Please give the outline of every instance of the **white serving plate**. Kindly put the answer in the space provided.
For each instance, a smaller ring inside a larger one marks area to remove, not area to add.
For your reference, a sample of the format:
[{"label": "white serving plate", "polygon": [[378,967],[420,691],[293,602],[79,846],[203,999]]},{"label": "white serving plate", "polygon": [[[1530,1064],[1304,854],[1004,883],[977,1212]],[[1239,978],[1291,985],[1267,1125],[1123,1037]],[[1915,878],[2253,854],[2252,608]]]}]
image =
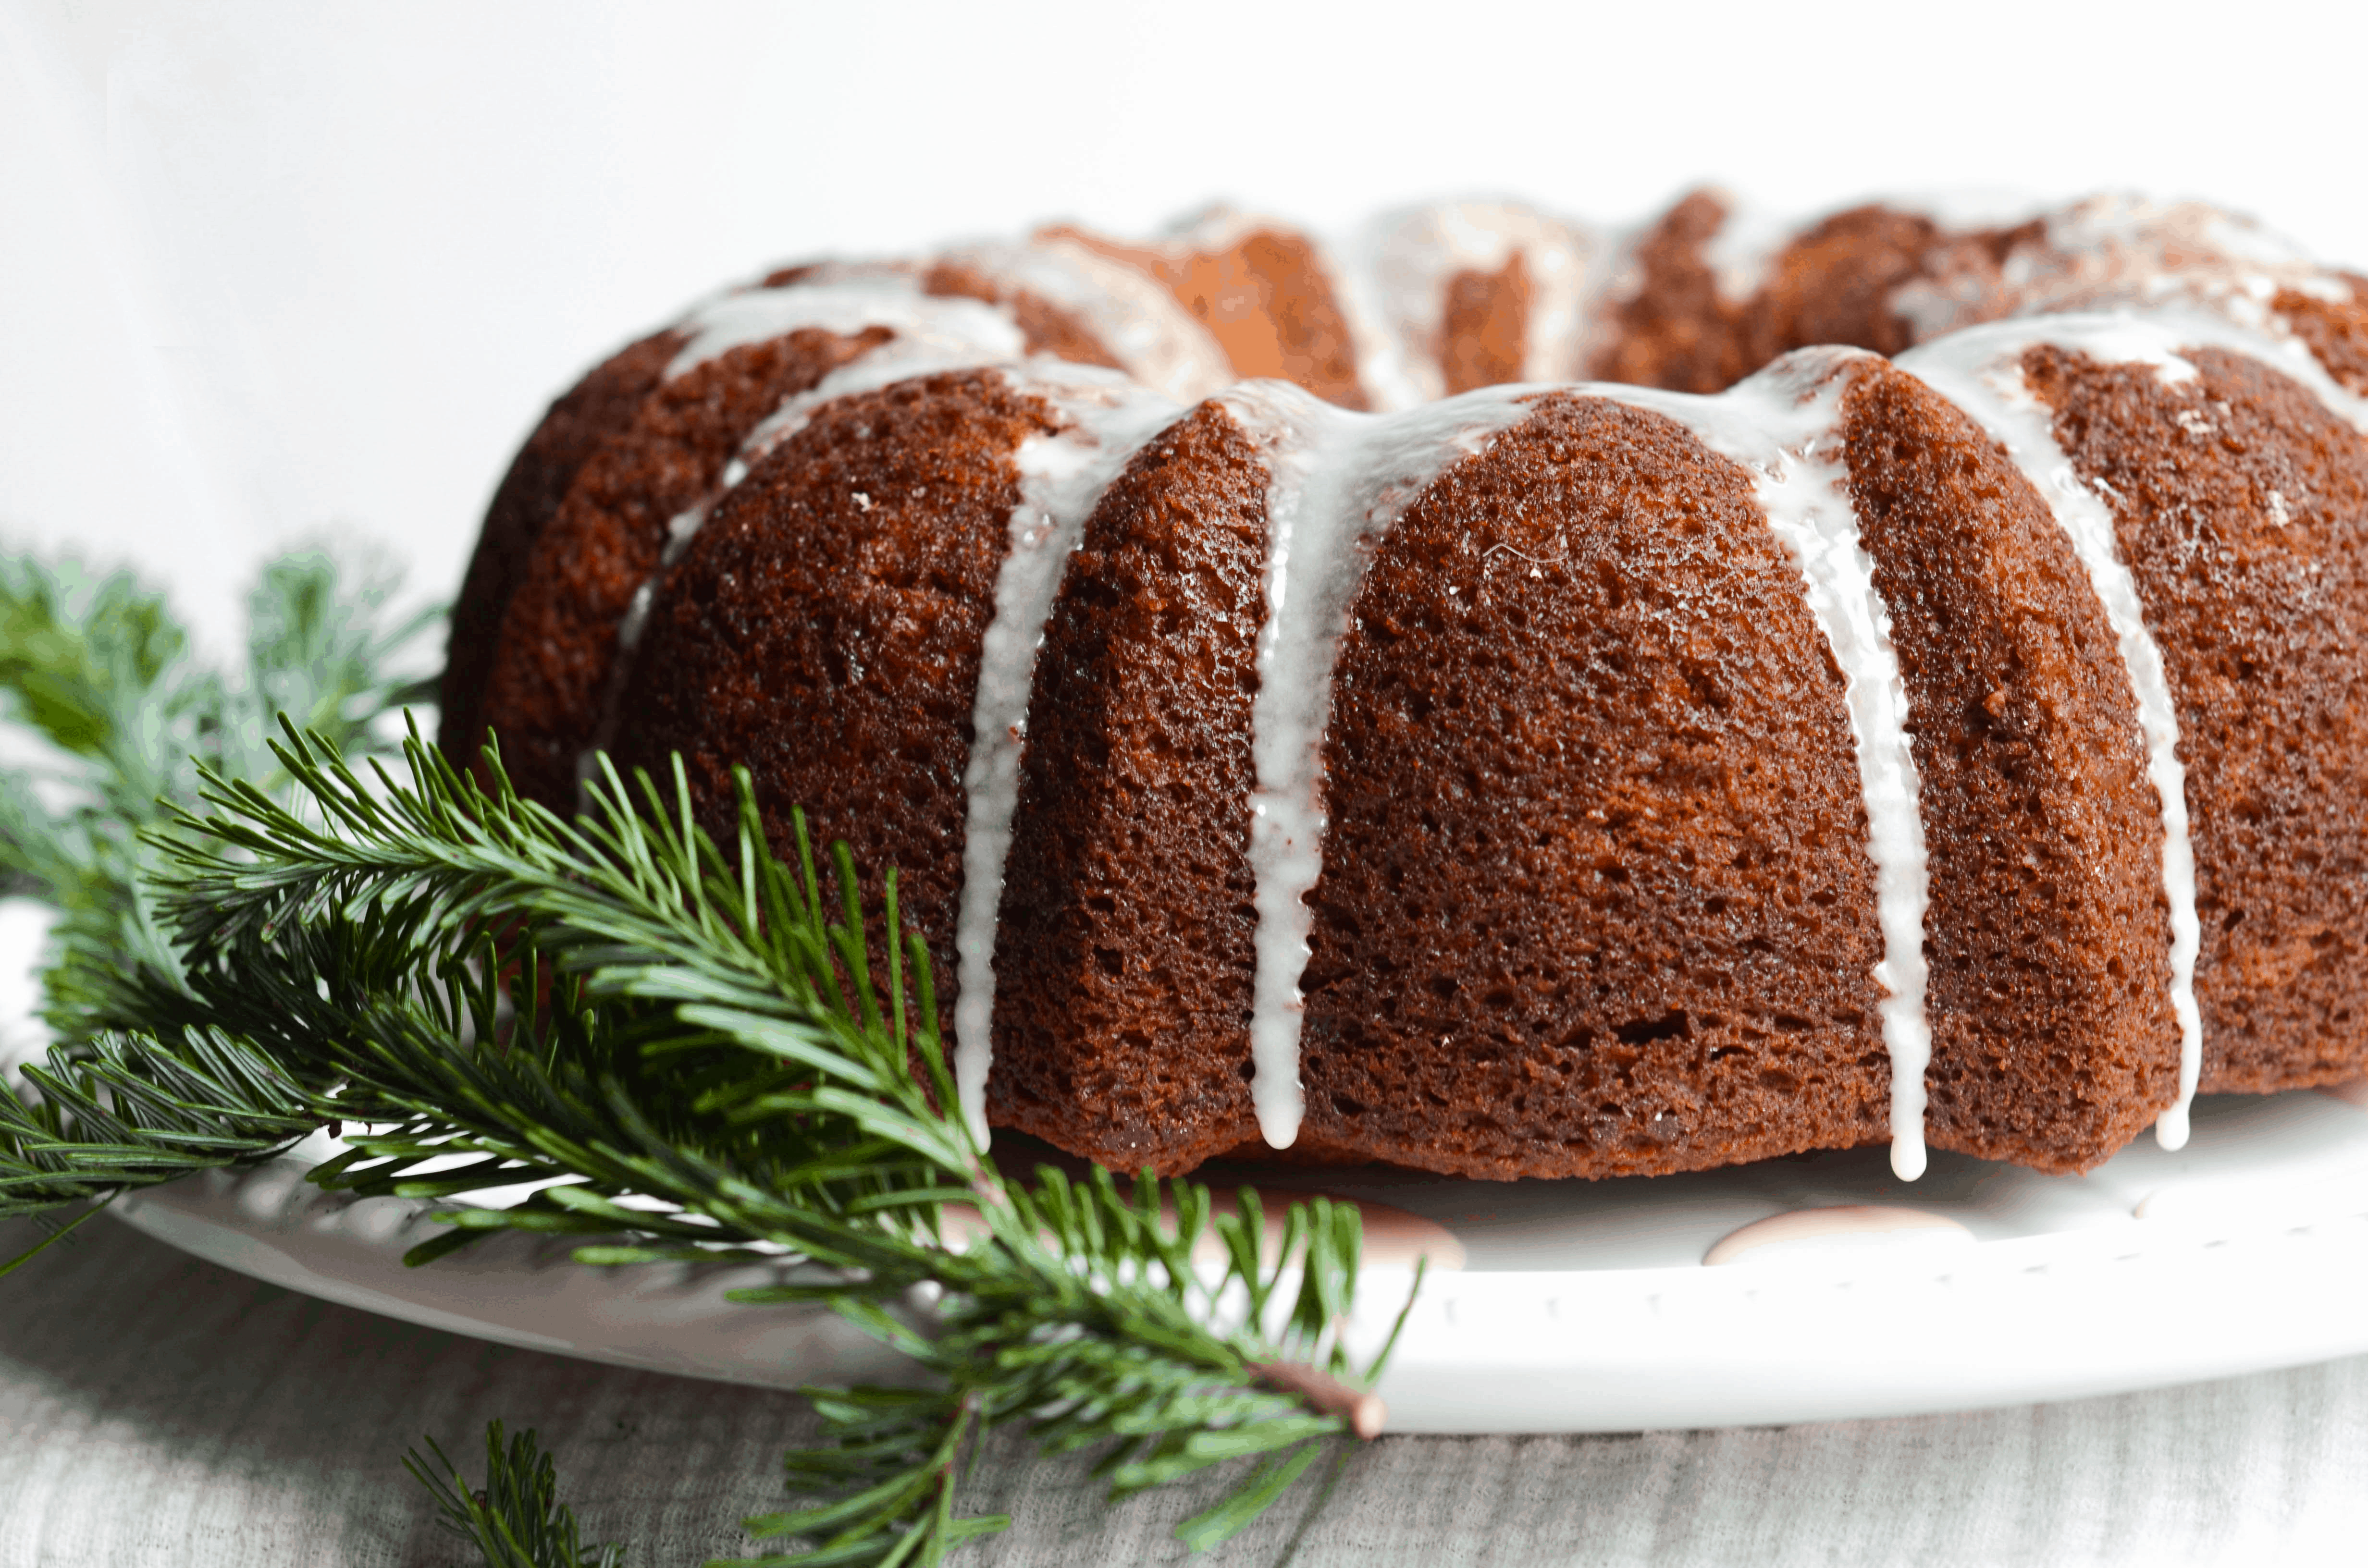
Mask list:
[{"label": "white serving plate", "polygon": [[[1411,1245],[1462,1263],[1429,1274],[1383,1384],[1394,1430],[1427,1432],[1616,1431],[1906,1415],[2089,1396],[2299,1364],[2368,1349],[2368,1096],[2350,1089],[2199,1099],[2189,1147],[2169,1154],[2146,1137],[2086,1177],[2055,1177],[1939,1152],[1920,1182],[1897,1182],[1881,1147],[1670,1177],[1496,1184],[1365,1170],[1235,1169],[1222,1176],[1365,1200],[1374,1244],[1349,1335],[1352,1350],[1375,1346],[1406,1295]],[[453,1332],[616,1364],[773,1386],[896,1376],[901,1363],[824,1310],[729,1304],[723,1291],[766,1277],[749,1267],[580,1267],[555,1242],[507,1234],[422,1268],[404,1268],[402,1252],[440,1230],[419,1201],[332,1198],[303,1181],[302,1157],[245,1173],[216,1173],[121,1199],[113,1210],[128,1223],[199,1257],[316,1296]]]},{"label": "white serving plate", "polygon": [[[1234,1167],[1203,1175],[1277,1189],[1322,1190],[1367,1204],[1370,1258],[1349,1344],[1370,1353],[1406,1296],[1409,1252],[1427,1248],[1435,1261],[1383,1385],[1395,1430],[1440,1432],[1632,1430],[1918,1414],[2124,1392],[2368,1351],[2368,1083],[2330,1091],[2199,1099],[2189,1146],[2170,1154],[2146,1136],[2086,1177],[2055,1177],[1939,1152],[1918,1183],[1897,1182],[1880,1147],[1660,1178],[1493,1184],[1380,1171]],[[770,1276],[752,1267],[580,1267],[561,1241],[503,1233],[424,1268],[405,1269],[402,1253],[441,1231],[424,1202],[328,1196],[302,1178],[335,1145],[321,1137],[255,1171],[213,1174],[121,1199],[111,1210],[126,1222],[198,1256],[312,1295],[452,1332],[620,1365],[762,1385],[895,1378],[906,1365],[823,1309],[735,1306],[723,1292]],[[50,917],[23,900],[0,900],[0,1067],[40,1048],[28,969]],[[1800,1233],[1839,1212],[1859,1224],[1824,1236]]]}]

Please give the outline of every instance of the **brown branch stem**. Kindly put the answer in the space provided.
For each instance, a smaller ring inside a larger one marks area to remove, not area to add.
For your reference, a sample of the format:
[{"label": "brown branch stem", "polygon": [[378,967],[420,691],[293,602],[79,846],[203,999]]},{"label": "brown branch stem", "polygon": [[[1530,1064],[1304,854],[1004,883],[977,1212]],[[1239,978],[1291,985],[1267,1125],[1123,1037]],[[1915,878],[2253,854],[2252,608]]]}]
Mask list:
[{"label": "brown branch stem", "polygon": [[1276,1391],[1297,1395],[1318,1413],[1340,1417],[1358,1438],[1369,1440],[1382,1434],[1387,1420],[1386,1403],[1377,1393],[1359,1388],[1315,1366],[1296,1361],[1252,1361],[1247,1365],[1253,1380]]}]

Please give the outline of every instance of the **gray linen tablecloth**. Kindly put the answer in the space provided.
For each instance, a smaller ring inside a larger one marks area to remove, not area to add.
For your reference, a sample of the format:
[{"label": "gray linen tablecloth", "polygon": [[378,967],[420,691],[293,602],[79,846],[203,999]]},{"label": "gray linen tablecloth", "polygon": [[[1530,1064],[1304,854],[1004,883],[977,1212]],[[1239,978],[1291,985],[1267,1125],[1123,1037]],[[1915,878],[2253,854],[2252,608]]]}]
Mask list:
[{"label": "gray linen tablecloth", "polygon": [[[217,1568],[475,1568],[469,1549],[435,1529],[426,1494],[398,1467],[404,1447],[433,1433],[475,1474],[488,1418],[540,1428],[591,1537],[626,1539],[635,1568],[660,1568],[745,1549],[736,1518],[782,1506],[777,1457],[811,1430],[794,1396],[599,1367],[410,1326],[256,1283],[101,1219],[0,1284],[0,1568],[108,1563]],[[1219,1564],[1372,1565],[2334,1562],[2368,1562],[2368,1358],[2157,1392],[1962,1415],[1729,1431],[1563,1437],[1388,1437],[1353,1450],[1328,1498],[1306,1488],[1212,1558]],[[971,1509],[1012,1512],[1013,1530],[957,1560],[986,1566],[1180,1562],[1174,1525],[1212,1500],[1217,1482],[1108,1507],[1078,1463],[1037,1461],[1021,1444],[994,1447],[965,1496]],[[0,1257],[29,1243],[29,1227],[0,1224]]]}]

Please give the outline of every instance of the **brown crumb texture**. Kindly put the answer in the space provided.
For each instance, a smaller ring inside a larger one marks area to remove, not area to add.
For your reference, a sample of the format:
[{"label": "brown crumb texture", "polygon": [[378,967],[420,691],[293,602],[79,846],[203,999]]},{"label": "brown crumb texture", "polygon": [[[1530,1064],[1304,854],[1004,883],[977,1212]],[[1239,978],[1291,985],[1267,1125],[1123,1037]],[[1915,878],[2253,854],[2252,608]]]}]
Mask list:
[{"label": "brown crumb texture", "polygon": [[1484,386],[1520,381],[1525,372],[1531,288],[1523,254],[1515,251],[1494,273],[1469,268],[1452,275],[1443,287],[1441,324],[1436,353],[1450,396]]},{"label": "brown crumb texture", "polygon": [[620,707],[620,762],[656,769],[680,751],[703,823],[718,831],[732,822],[734,767],[748,767],[774,849],[793,854],[792,809],[803,807],[818,850],[845,839],[868,879],[862,896],[876,910],[887,869],[897,869],[903,912],[929,944],[942,1018],[950,1019],[959,983],[951,943],[965,835],[964,780],[982,645],[1021,485],[1013,453],[1025,438],[1061,427],[1057,411],[988,370],[930,376],[832,401],[765,456],[717,507],[665,581]]},{"label": "brown crumb texture", "polygon": [[2112,365],[2050,346],[2025,353],[2024,376],[2054,415],[2054,432],[2080,475],[2106,501],[2173,687],[2197,871],[2202,937],[2195,988],[2204,1027],[2203,1089],[2260,1091],[2358,1077],[2368,1065],[2363,958],[2368,942],[2368,701],[2359,653],[2368,624],[2368,558],[2359,523],[2368,513],[2368,444],[2301,386],[2251,358],[2217,349],[2183,349],[2196,374],[2167,383],[2151,365]]},{"label": "brown crumb texture", "polygon": [[1929,218],[1869,205],[1832,215],[1793,240],[1770,261],[1770,273],[1748,308],[1751,360],[1756,368],[1796,347],[1826,344],[1848,345],[1892,356],[1915,341],[1910,325],[1893,307],[1893,297],[1900,286],[1924,273],[1928,256],[1941,243],[1941,231]]},{"label": "brown crumb texture", "polygon": [[1922,215],[1873,204],[1834,214],[1795,236],[1769,259],[1765,276],[1748,299],[1724,298],[1709,256],[1730,212],[1724,199],[1702,190],[1685,198],[1653,225],[1633,253],[1635,287],[1606,313],[1588,372],[1592,378],[1706,393],[1720,392],[1793,348],[1838,344],[1896,355],[1919,339],[1914,324],[1899,308],[1908,286],[1922,285],[1964,325],[2010,309],[2014,291],[2003,281],[2007,260],[2019,247],[2044,243],[2044,226],[2036,222],[2008,228],[1949,232]]},{"label": "brown crumb texture", "polygon": [[1758,367],[1750,358],[1742,310],[1721,297],[1707,249],[1729,215],[1726,202],[1712,192],[1698,191],[1686,196],[1657,222],[1635,247],[1632,262],[1639,276],[1633,294],[1611,308],[1603,325],[1605,339],[1589,360],[1588,378],[1705,394],[1722,391]]},{"label": "brown crumb texture", "polygon": [[1377,545],[1340,655],[1326,744],[1327,834],[1306,976],[1303,1061],[1308,1142],[1474,1177],[1630,1175],[1698,1168],[1886,1137],[1889,1066],[1874,1012],[1880,948],[1866,823],[1838,669],[1745,472],[1664,416],[1597,399],[1554,393],[1484,452],[1447,469]]},{"label": "brown crumb texture", "polygon": [[2339,302],[2293,290],[2282,290],[2272,298],[2271,308],[2305,344],[2331,377],[2351,392],[2368,396],[2368,278],[2344,274],[2351,297]]},{"label": "brown crumb texture", "polygon": [[1044,238],[1066,238],[1156,278],[1210,331],[1240,378],[1283,378],[1341,407],[1362,410],[1372,406],[1359,378],[1349,324],[1314,244],[1302,235],[1277,229],[1253,230],[1222,251],[1203,252],[1121,244],[1074,228],[1046,230]]},{"label": "brown crumb texture", "polygon": [[1248,1020],[1254,975],[1254,887],[1247,863],[1255,642],[1262,620],[1268,472],[1231,414],[1205,403],[1140,451],[1089,518],[1049,622],[1040,654],[1002,910],[989,1117],[1118,1169],[1178,1173],[1257,1135],[1249,1092]]},{"label": "brown crumb texture", "polygon": [[1009,287],[976,268],[957,263],[939,262],[923,276],[922,292],[929,296],[968,298],[1008,307],[1021,332],[1027,353],[1050,355],[1064,360],[1121,370],[1125,369],[1091,328],[1072,312],[1028,290]]},{"label": "brown crumb texture", "polygon": [[2061,527],[2013,462],[1961,412],[1906,372],[1863,361],[1841,400],[1839,436],[1876,586],[1885,599],[1904,681],[1929,860],[1928,1010],[1933,1040],[1927,1133],[1932,1144],[2055,1172],[2087,1169],[2140,1132],[2175,1096],[2180,1041],[2169,1002],[2169,924],[2161,875],[2162,828],[2133,694],[2101,605]]},{"label": "brown crumb texture", "polygon": [[[1770,262],[1768,275],[1745,310],[1749,361],[1755,369],[1798,347],[1837,343],[1893,356],[1934,333],[1937,321],[1959,327],[2010,312],[2024,295],[2007,277],[2008,260],[2021,248],[2045,244],[2044,224],[2039,221],[2007,228],[1948,231],[1923,215],[1872,205],[1834,214],[1792,240]],[[1930,317],[1918,324],[1902,308],[1911,294],[1920,294]]]},{"label": "brown crumb texture", "polygon": [[616,674],[620,628],[636,591],[658,571],[671,520],[715,494],[726,466],[749,434],[786,399],[813,387],[831,370],[889,340],[887,329],[872,328],[850,337],[812,328],[730,350],[660,384],[584,468],[534,551],[530,570],[509,607],[486,699],[485,713],[500,742],[504,765],[522,795],[561,812],[575,807],[577,757],[598,739]]},{"label": "brown crumb texture", "polygon": [[542,532],[554,517],[581,469],[608,439],[626,427],[685,340],[682,334],[669,329],[632,344],[587,373],[579,383],[553,403],[510,466],[494,497],[452,615],[446,671],[440,687],[439,744],[457,766],[475,763],[484,733],[484,697],[503,620]]}]

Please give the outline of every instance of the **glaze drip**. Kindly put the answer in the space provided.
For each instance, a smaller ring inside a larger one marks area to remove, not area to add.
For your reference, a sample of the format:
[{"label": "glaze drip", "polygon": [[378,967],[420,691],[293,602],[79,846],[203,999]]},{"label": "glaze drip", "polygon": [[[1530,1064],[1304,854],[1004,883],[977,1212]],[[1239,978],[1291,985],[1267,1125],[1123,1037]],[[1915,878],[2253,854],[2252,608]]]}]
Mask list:
[{"label": "glaze drip", "polygon": [[2113,519],[2101,498],[2083,483],[2053,435],[2048,410],[2026,388],[2020,362],[2022,352],[2041,341],[2073,348],[2112,362],[2146,361],[2167,381],[2192,378],[2194,368],[2171,351],[2169,335],[2119,317],[2060,317],[1975,329],[1903,356],[1898,364],[1954,402],[1998,440],[2046,503],[2071,542],[2108,617],[2135,699],[2164,829],[2162,873],[2170,918],[2171,1003],[2181,1038],[2178,1096],[2156,1123],[2158,1141],[2169,1151],[2183,1147],[2190,1134],[2190,1108],[2202,1067],[2202,1020],[2194,992],[2194,972],[2200,944],[2195,871],[2177,713],[2160,647],[2147,629],[2135,577],[2118,551]]},{"label": "glaze drip", "polygon": [[1252,1005],[1253,1096],[1261,1134],[1271,1147],[1294,1142],[1304,1109],[1298,1059],[1303,1006],[1299,985],[1308,959],[1312,915],[1304,901],[1321,875],[1325,807],[1321,750],[1329,718],[1331,677],[1370,547],[1451,461],[1477,451],[1527,412],[1522,388],[1490,389],[1395,416],[1363,415],[1338,409],[1285,382],[1264,381],[1237,385],[1220,401],[1262,448],[1270,470],[1265,619],[1256,645],[1259,688],[1253,707],[1252,750],[1258,783],[1252,803],[1250,857],[1256,885],[1256,977]]},{"label": "glaze drip", "polygon": [[1923,943],[1930,880],[1906,688],[1891,638],[1889,609],[1876,587],[1833,434],[1850,362],[1874,358],[1856,349],[1798,350],[1724,393],[1708,399],[1599,384],[1586,391],[1675,417],[1713,449],[1741,463],[1755,475],[1755,491],[1772,528],[1801,567],[1812,610],[1846,679],[1845,697],[1868,822],[1868,852],[1876,870],[1878,919],[1884,952],[1873,973],[1886,993],[1878,1008],[1891,1066],[1892,1166],[1903,1181],[1919,1177],[1927,1165],[1924,1129],[1931,1032],[1925,1001],[1929,971]]},{"label": "glaze drip", "polygon": [[1022,497],[1010,520],[1010,543],[997,574],[992,615],[984,637],[967,768],[962,882],[955,935],[960,989],[954,1011],[956,1085],[965,1119],[983,1148],[989,1142],[985,1108],[995,994],[994,947],[1018,797],[1019,765],[1036,659],[1064,568],[1100,496],[1139,449],[1184,412],[1177,404],[1113,373],[1040,360],[1008,374],[1016,390],[1051,402],[1068,421],[1058,433],[1024,441],[1014,457],[1022,476]]}]

